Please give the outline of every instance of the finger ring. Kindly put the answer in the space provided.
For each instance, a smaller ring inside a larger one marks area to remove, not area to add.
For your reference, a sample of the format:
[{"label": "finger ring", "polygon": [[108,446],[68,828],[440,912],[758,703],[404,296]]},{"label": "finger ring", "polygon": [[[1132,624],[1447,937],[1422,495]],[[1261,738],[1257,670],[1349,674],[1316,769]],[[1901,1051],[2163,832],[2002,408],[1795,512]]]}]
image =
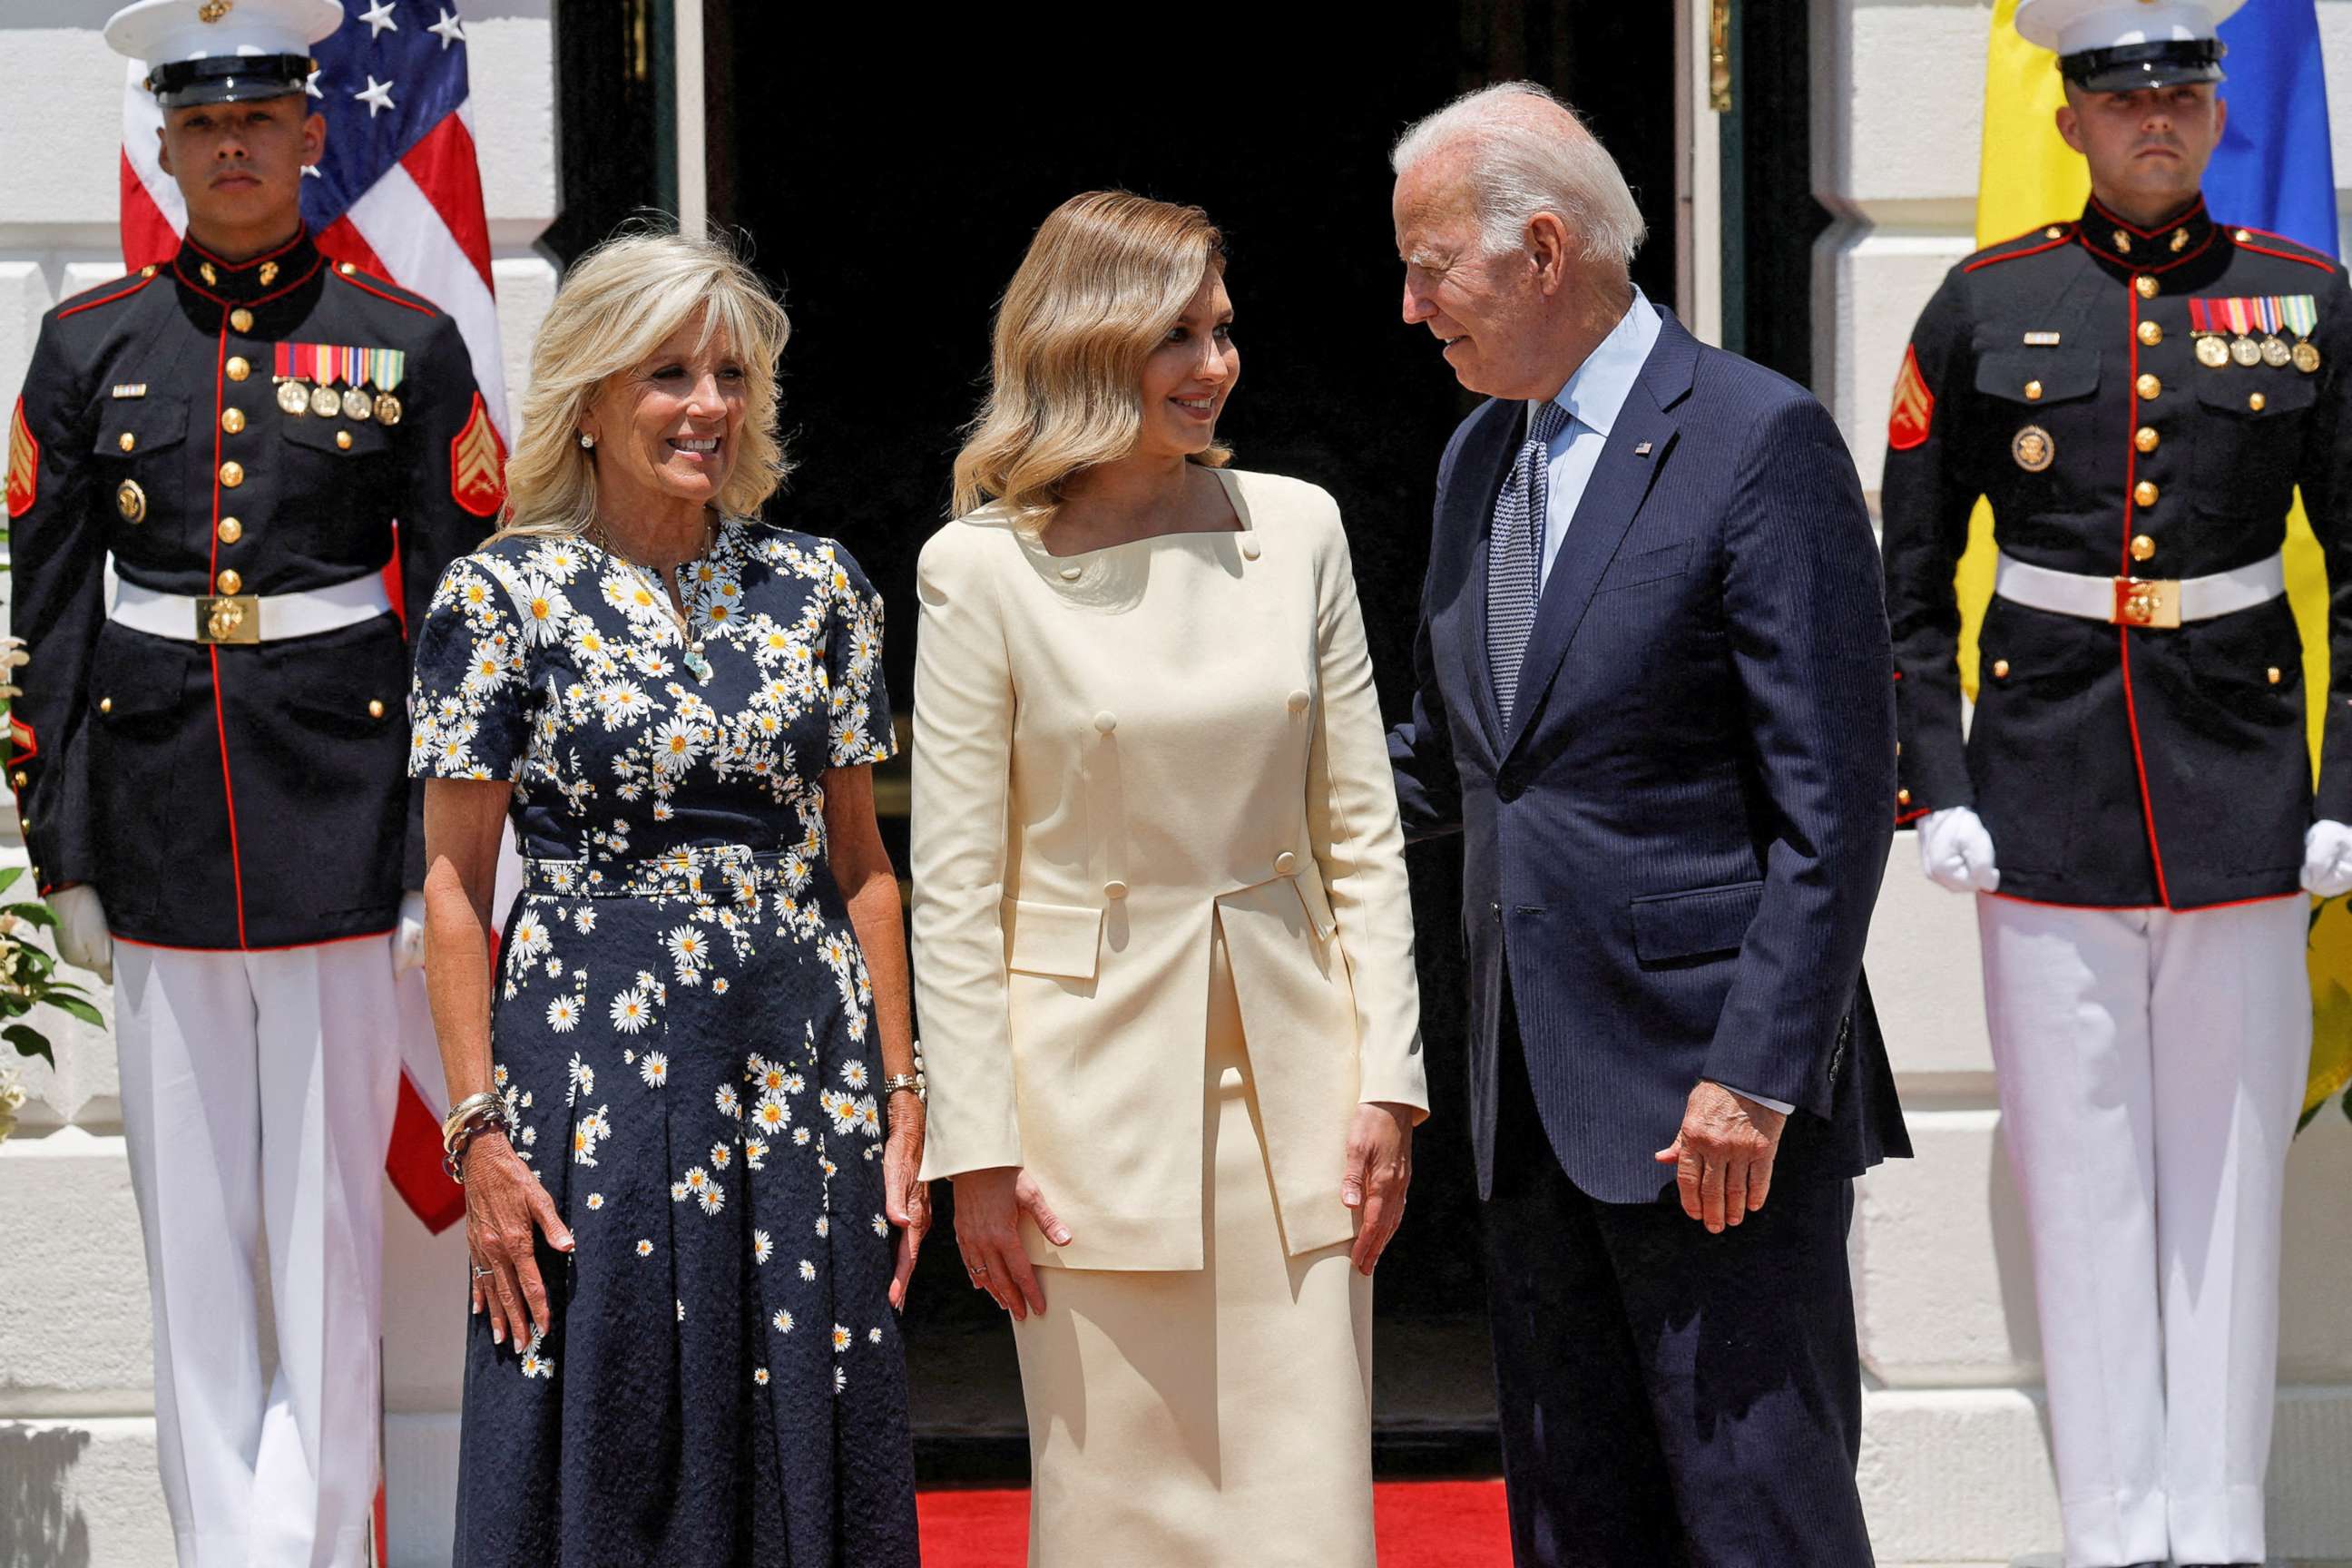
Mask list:
[{"label": "finger ring", "polygon": [[491,1277],[493,1270],[475,1264],[471,1268],[472,1277],[477,1279]]}]

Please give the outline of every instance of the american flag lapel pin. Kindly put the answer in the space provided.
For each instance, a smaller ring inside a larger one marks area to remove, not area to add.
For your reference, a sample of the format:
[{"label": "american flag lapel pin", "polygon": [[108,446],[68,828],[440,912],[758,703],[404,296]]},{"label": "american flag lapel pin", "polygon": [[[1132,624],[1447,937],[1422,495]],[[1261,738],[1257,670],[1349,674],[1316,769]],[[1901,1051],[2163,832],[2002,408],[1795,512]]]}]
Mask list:
[{"label": "american flag lapel pin", "polygon": [[1645,440],[1639,443],[1634,449],[1634,455],[1638,457],[1645,457],[1651,454],[1653,445],[1651,441]]}]

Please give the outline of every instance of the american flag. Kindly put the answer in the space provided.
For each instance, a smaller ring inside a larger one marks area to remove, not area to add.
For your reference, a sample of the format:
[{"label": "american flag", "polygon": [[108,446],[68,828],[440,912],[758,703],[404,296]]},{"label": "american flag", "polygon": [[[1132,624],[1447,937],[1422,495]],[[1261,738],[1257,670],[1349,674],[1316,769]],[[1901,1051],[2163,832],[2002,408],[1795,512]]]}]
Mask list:
[{"label": "american flag", "polygon": [[[311,108],[329,122],[322,163],[305,174],[302,205],[305,221],[322,252],[425,296],[454,318],[462,331],[486,406],[502,436],[509,434],[487,220],[471,126],[466,32],[454,5],[435,0],[341,0],[346,22],[313,50],[319,68],[307,85]],[[403,976],[398,1028],[404,1076],[386,1169],[396,1189],[425,1224],[437,1232],[463,1215],[463,1194],[440,1170],[439,1120],[446,1107],[445,1081],[420,976]],[[179,190],[156,162],[162,109],[142,83],[146,70],[134,61],[126,75],[120,230],[126,268],[167,260],[178,250],[187,215]],[[397,604],[398,574],[386,576]]]}]

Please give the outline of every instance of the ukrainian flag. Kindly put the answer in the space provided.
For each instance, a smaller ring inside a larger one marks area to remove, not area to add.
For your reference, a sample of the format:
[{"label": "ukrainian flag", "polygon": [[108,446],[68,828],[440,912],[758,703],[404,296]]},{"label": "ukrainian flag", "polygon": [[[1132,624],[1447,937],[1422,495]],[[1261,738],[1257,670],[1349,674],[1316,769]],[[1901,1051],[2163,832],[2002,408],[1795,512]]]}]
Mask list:
[{"label": "ukrainian flag", "polygon": [[[2216,221],[2278,232],[2333,255],[2339,251],[2326,99],[2315,0],[2250,0],[2218,29],[2227,48],[2221,93],[2230,106],[2224,138],[2207,170],[2203,190]],[[2057,133],[2053,116],[2063,98],[2054,55],[2024,42],[2012,25],[2019,0],[1996,0],[1989,45],[1976,239],[1983,247],[2077,215],[2088,194],[2088,170]],[[2315,907],[2309,956],[2315,1010],[2315,1047],[2305,1116],[2352,1084],[2352,907],[2336,899]],[[2291,517],[2285,555],[2290,600],[2302,632],[2315,768],[2327,685],[2326,584],[2321,554],[2299,503]],[[1990,509],[1979,501],[1958,579],[1963,612],[1961,662],[1966,689],[1976,689],[1977,628],[1991,591],[1994,558]]]}]

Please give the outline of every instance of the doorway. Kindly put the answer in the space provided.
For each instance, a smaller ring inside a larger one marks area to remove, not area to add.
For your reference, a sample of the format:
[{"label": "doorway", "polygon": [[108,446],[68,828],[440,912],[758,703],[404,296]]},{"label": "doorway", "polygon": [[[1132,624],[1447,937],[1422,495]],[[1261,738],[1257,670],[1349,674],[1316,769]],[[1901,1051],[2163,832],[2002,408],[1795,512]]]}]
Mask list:
[{"label": "doorway", "polygon": [[[785,427],[797,470],[771,518],[843,541],[887,598],[888,686],[902,723],[911,690],[915,557],[947,513],[950,459],[985,384],[992,309],[1039,221],[1067,195],[1108,185],[1204,206],[1226,234],[1244,376],[1221,428],[1241,466],[1295,475],[1332,491],[1347,522],[1374,666],[1390,719],[1405,712],[1436,462],[1449,433],[1470,407],[1425,332],[1398,320],[1400,276],[1388,216],[1388,147],[1402,126],[1470,87],[1519,77],[1543,81],[1580,110],[1623,167],[1652,230],[1634,276],[1654,301],[1676,301],[1676,7],[1534,0],[1476,0],[1410,11],[1412,31],[1393,30],[1381,14],[1258,8],[1144,41],[1086,11],[1052,28],[1018,11],[908,13],[702,0],[710,214],[746,236],[756,266],[781,287],[794,324],[784,363]],[[1382,1475],[1494,1472],[1497,1466],[1476,1207],[1466,1140],[1457,843],[1411,851],[1433,1119],[1417,1141],[1412,1210],[1379,1275],[1376,1454]],[[667,205],[657,135],[620,121],[662,114],[663,37],[673,0],[629,0],[616,8],[559,6],[565,215],[553,239],[567,258],[639,207]],[[959,1267],[945,1188],[906,1320],[919,1460],[927,1479],[1026,1479],[1025,1430],[1010,1332]],[[904,776],[878,781],[892,854],[905,866]],[[627,91],[601,91],[595,77],[623,75]],[[609,149],[655,147],[633,163]]]}]

